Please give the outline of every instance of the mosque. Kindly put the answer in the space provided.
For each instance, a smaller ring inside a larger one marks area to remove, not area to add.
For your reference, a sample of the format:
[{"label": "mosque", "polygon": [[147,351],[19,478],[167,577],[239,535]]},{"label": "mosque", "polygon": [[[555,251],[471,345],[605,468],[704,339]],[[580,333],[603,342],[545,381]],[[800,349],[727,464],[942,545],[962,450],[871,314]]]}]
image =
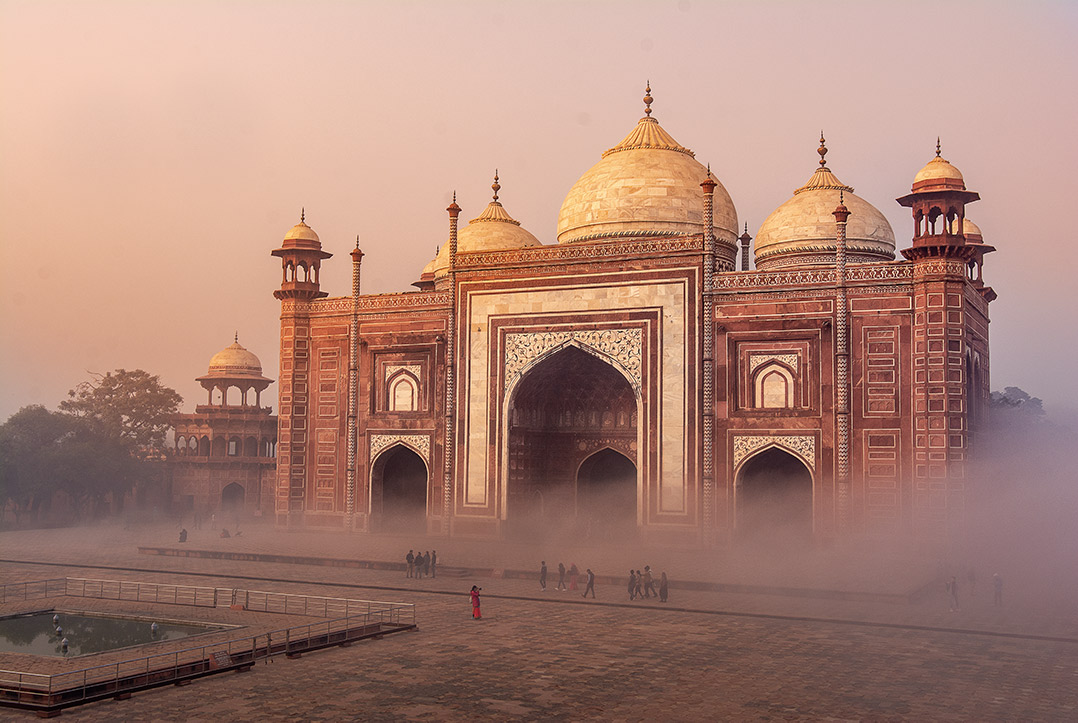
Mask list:
[{"label": "mosque", "polygon": [[[555,534],[582,541],[622,540],[705,547],[737,539],[782,537],[819,541],[898,535],[939,541],[962,525],[968,489],[967,465],[989,398],[988,306],[996,294],[982,280],[983,256],[992,250],[966,215],[966,205],[979,199],[938,149],[897,203],[912,209],[912,239],[896,260],[896,237],[886,218],[829,169],[822,134],[817,168],[750,238],[724,185],[653,118],[649,86],[642,119],[568,190],[558,218],[556,242],[545,243],[521,226],[502,203],[496,174],[488,207],[462,227],[455,198],[448,210],[448,238],[408,293],[362,294],[360,248],[352,250],[352,294],[331,298],[319,285],[320,266],[331,257],[303,216],[272,254],[282,261],[279,399],[275,440],[259,431],[257,451],[276,445],[275,483],[247,501],[281,525],[367,531],[406,529],[442,536],[503,539]],[[255,358],[235,384],[260,391],[267,383]],[[223,385],[212,365],[203,385]]]}]

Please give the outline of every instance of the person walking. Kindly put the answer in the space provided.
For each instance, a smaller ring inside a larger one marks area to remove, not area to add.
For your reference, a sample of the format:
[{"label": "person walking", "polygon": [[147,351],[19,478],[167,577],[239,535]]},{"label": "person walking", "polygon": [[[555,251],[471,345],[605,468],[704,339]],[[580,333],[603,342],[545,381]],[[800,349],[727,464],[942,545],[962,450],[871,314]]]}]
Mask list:
[{"label": "person walking", "polygon": [[662,571],[659,586],[659,594],[660,602],[666,603],[668,599],[668,581],[666,573]]},{"label": "person walking", "polygon": [[481,589],[473,584],[470,594],[473,613],[472,614],[474,620],[478,620],[482,618],[480,607],[480,594]]},{"label": "person walking", "polygon": [[430,560],[430,573],[432,578],[436,577],[437,555],[436,550],[432,550]]},{"label": "person walking", "polygon": [[643,582],[643,576],[641,571],[637,569],[635,579],[635,587],[634,592],[636,597],[643,597],[642,588]]},{"label": "person walking", "polygon": [[571,565],[569,571],[569,590],[575,591],[577,589],[577,581],[579,574],[578,568],[574,561]]},{"label": "person walking", "polygon": [[539,582],[541,587],[541,591],[546,591],[547,571],[547,567],[545,561],[541,561],[541,567],[539,577]]},{"label": "person walking", "polygon": [[582,597],[586,598],[589,591],[592,593],[592,598],[595,599],[594,583],[595,585],[595,576],[589,567],[586,571],[586,588],[582,596]]},{"label": "person walking", "polygon": [[959,606],[958,585],[956,576],[952,576],[950,580],[946,585],[950,595],[950,611],[955,612],[959,610]]},{"label": "person walking", "polygon": [[415,556],[413,550],[409,550],[409,551],[406,557],[407,568],[406,577],[411,578],[414,576],[414,570]]},{"label": "person walking", "polygon": [[1002,606],[1003,586],[1003,582],[1002,578],[998,573],[994,573],[992,577],[994,594],[994,606],[1000,607]]},{"label": "person walking", "polygon": [[628,580],[628,584],[627,588],[629,596],[630,601],[634,600],[636,595],[637,580],[634,571],[630,568],[630,574]]},{"label": "person walking", "polygon": [[559,561],[558,568],[559,578],[555,590],[565,590],[567,589],[565,581],[566,569],[563,563]]},{"label": "person walking", "polygon": [[644,597],[648,598],[656,596],[653,575],[649,566],[645,566],[644,571],[643,583]]}]

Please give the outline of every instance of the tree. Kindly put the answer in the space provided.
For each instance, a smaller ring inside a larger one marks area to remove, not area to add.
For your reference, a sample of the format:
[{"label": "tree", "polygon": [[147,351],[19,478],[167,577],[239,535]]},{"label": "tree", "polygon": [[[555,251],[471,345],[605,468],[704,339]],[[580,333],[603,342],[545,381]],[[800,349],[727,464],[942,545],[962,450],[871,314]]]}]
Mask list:
[{"label": "tree", "polygon": [[139,459],[147,459],[165,452],[165,436],[183,400],[176,391],[161,384],[159,377],[138,369],[130,371],[120,369],[103,375],[94,374],[92,379],[82,382],[68,393],[68,399],[60,403],[60,410],[89,421],[98,433],[108,440],[120,442],[129,446],[132,455]]},{"label": "tree", "polygon": [[0,497],[5,509],[11,507],[17,522],[23,514],[30,511],[36,514],[60,486],[55,467],[58,459],[63,453],[62,449],[72,438],[78,421],[66,415],[49,411],[39,404],[23,408],[10,417],[0,428]]}]

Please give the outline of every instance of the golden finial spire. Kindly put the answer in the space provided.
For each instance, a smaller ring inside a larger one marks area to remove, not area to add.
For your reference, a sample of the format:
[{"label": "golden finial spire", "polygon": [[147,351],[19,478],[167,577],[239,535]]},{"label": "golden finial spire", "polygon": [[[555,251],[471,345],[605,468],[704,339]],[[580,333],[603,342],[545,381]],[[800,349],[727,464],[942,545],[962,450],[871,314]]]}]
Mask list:
[{"label": "golden finial spire", "polygon": [[844,205],[844,190],[840,188],[840,205]]},{"label": "golden finial spire", "polygon": [[826,161],[825,157],[828,151],[828,150],[825,144],[824,132],[821,129],[820,146],[817,151],[820,156],[820,160],[819,163],[821,167],[826,167]]},{"label": "golden finial spire", "polygon": [[747,222],[745,222],[744,227],[744,234],[748,235],[747,234]]},{"label": "golden finial spire", "polygon": [[234,343],[238,343],[238,329],[235,333],[234,338]]},{"label": "golden finial spire", "polygon": [[357,234],[356,241],[356,249],[359,249],[360,247],[360,236],[361,235]]},{"label": "golden finial spire", "polygon": [[654,99],[653,99],[651,95],[650,82],[648,79],[646,87],[645,94],[643,99],[646,106],[645,111],[645,115],[650,117],[652,111],[650,106]]},{"label": "golden finial spire", "polygon": [[936,157],[940,157],[941,155],[941,145],[940,138],[938,135],[937,139],[936,152]]},{"label": "golden finial spire", "polygon": [[499,181],[498,170],[496,169],[494,177],[494,182],[491,187],[494,192],[493,197],[493,202],[498,202],[498,193],[501,187],[498,181]]},{"label": "golden finial spire", "polygon": [[305,223],[305,208],[301,206],[301,223]]}]

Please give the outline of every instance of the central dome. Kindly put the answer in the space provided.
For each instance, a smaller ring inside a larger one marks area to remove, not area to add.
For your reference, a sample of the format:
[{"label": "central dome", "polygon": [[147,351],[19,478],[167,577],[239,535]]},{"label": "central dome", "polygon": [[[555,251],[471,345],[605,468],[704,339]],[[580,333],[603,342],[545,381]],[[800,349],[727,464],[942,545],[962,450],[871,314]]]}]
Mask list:
[{"label": "central dome", "polygon": [[[708,176],[708,170],[695,159],[692,151],[682,146],[651,117],[650,86],[644,99],[647,107],[637,126],[618,144],[604,153],[599,161],[579,179],[566,196],[559,214],[557,239],[560,244],[621,238],[700,235],[704,226],[704,195],[700,185]],[[731,260],[736,252],[737,222],[736,210],[726,189],[719,182],[714,191],[714,233],[721,247],[726,245]]]}]

